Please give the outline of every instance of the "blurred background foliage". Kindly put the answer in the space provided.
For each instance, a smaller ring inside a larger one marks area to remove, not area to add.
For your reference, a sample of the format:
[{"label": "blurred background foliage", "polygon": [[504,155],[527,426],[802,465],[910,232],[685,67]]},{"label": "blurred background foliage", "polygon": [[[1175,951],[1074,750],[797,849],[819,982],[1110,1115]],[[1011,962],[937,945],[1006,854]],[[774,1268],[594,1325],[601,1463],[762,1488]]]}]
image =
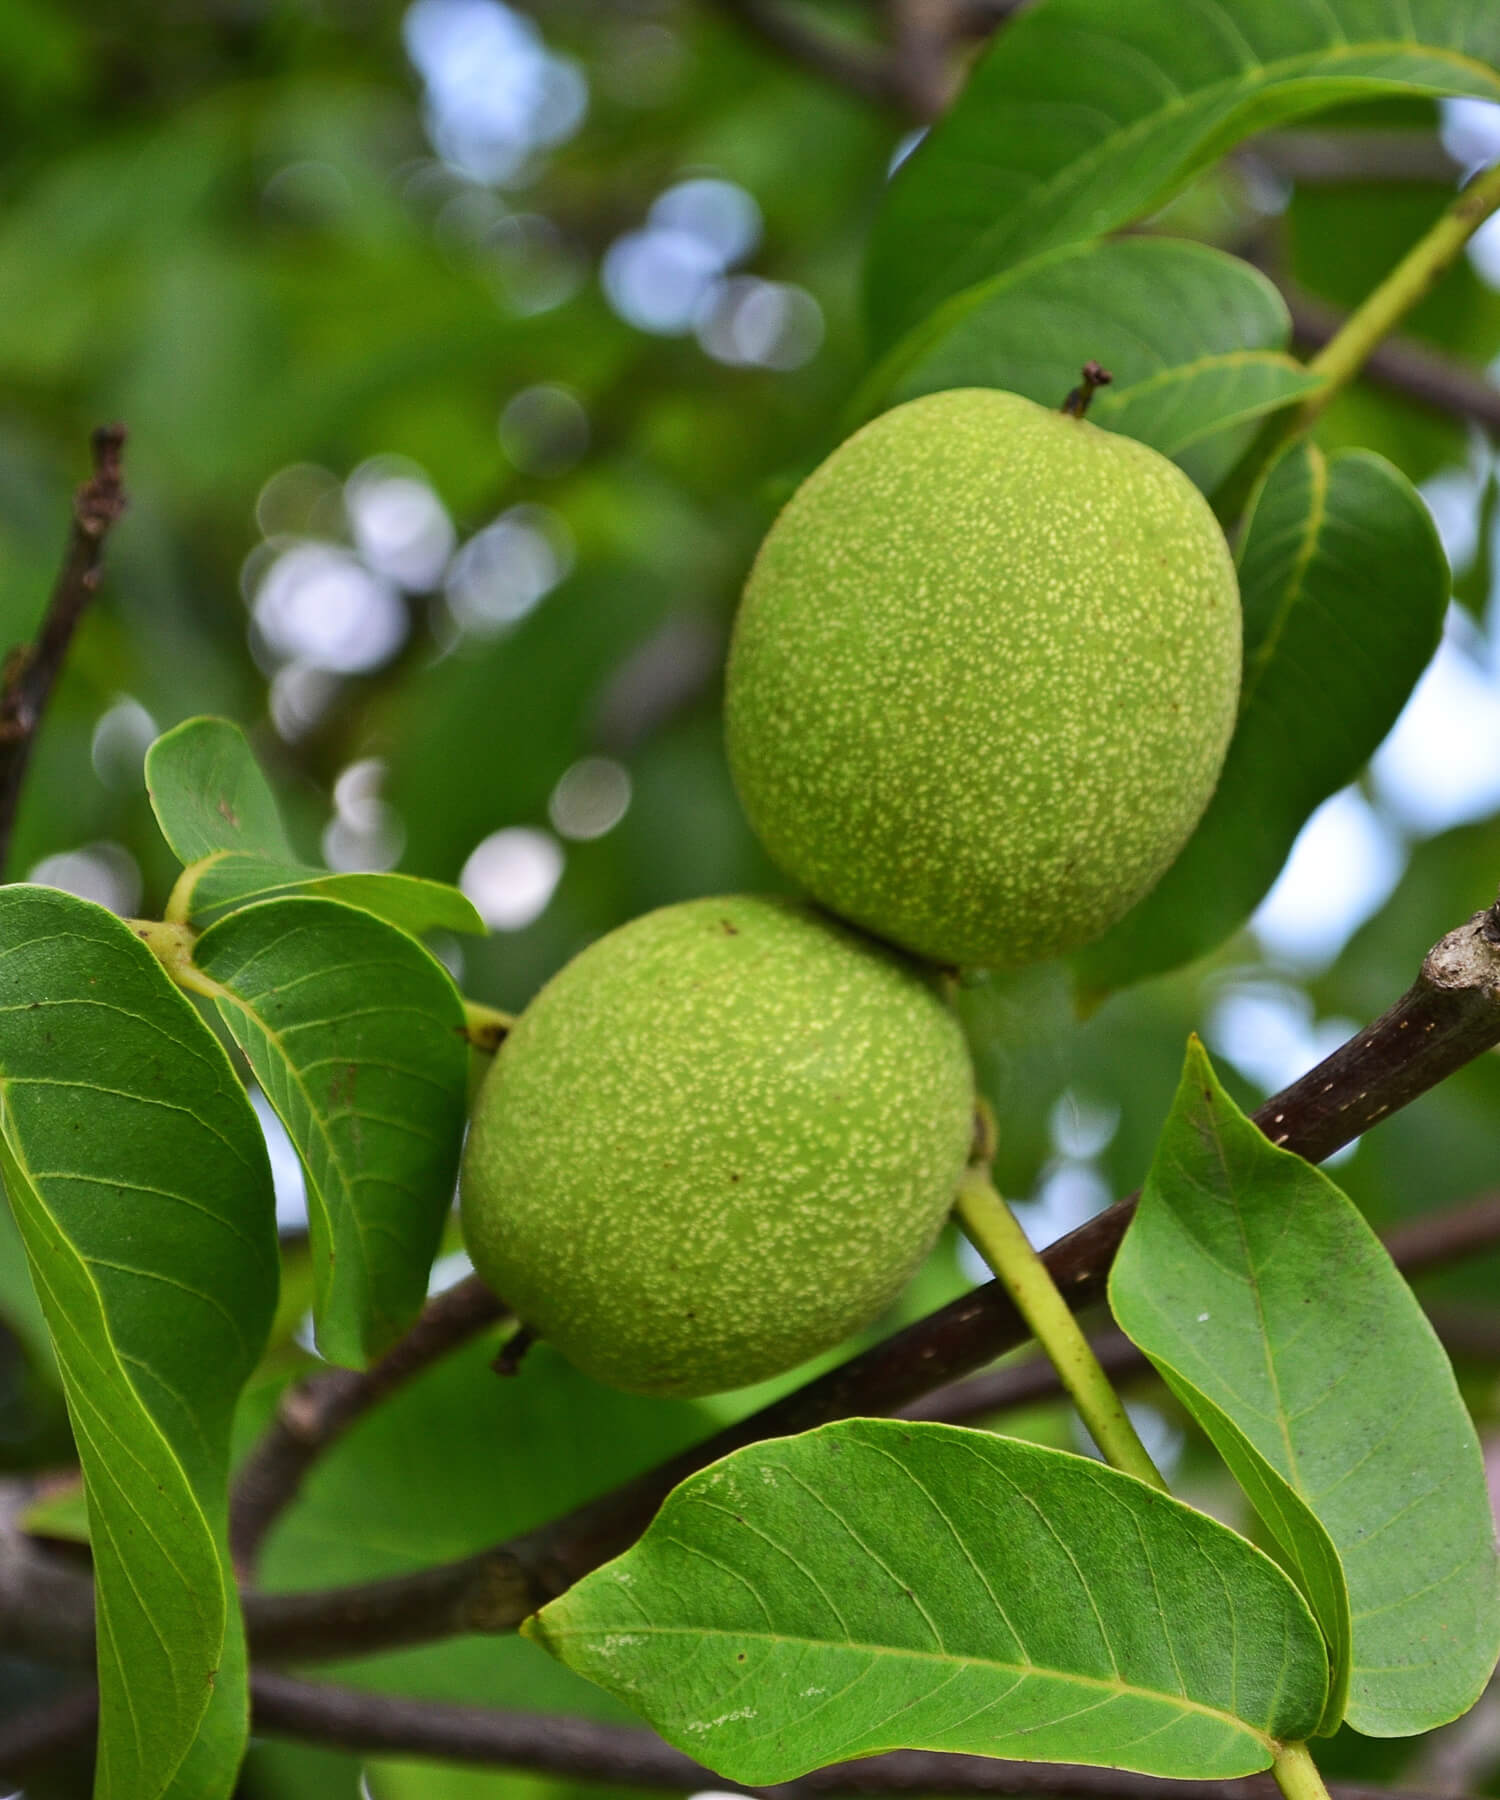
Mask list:
[{"label": "blurred background foliage", "polygon": [[[803,70],[710,0],[538,0],[524,13],[492,0],[0,0],[0,636],[29,637],[53,574],[91,425],[125,420],[131,507],[43,732],[8,873],[74,889],[126,913],[159,913],[174,870],[147,812],[140,759],[155,732],[209,710],[240,720],[276,783],[300,850],[340,868],[393,867],[463,883],[493,935],[435,945],[473,997],[514,1008],[583,943],[645,909],[701,893],[781,886],[739,816],[720,747],[719,670],[735,597],[759,538],[791,484],[833,445],[865,360],[856,294],[867,225],[912,121]],[[1459,578],[1440,656],[1369,772],[1318,812],[1252,926],[1205,963],[1115,998],[1079,1026],[1059,970],[970,981],[963,1003],[1001,1129],[1000,1177],[1037,1239],[1052,1239],[1140,1180],[1194,1028],[1247,1104],[1284,1085],[1402,991],[1431,941],[1494,897],[1500,874],[1500,652],[1492,444],[1474,424],[1370,380],[1335,404],[1321,438],[1378,448],[1423,487]],[[330,1455],[270,1545],[268,1581],[318,1587],[451,1557],[543,1520],[764,1399],[765,1391],[687,1406],[608,1395],[539,1350],[518,1382],[495,1382],[482,1344],[426,1375]],[[1155,224],[1250,256],[1307,305],[1352,306],[1450,199],[1462,171],[1500,154],[1496,108],[1364,106],[1255,146],[1205,175]],[[1378,1226],[1495,1186],[1500,1058],[1489,1056],[1337,1159],[1337,1176]],[[523,1643],[469,1640],[383,1657],[344,1676],[431,1698],[609,1713],[613,1705]],[[562,1800],[559,1783],[258,1744],[242,1781],[246,1796],[373,1794],[377,1800]],[[0,1456],[14,1468],[65,1461],[66,1428],[13,1243],[0,1246]],[[1492,227],[1408,323],[1408,336],[1483,373],[1500,352],[1500,228]],[[1493,1258],[1422,1288],[1498,1340],[1462,1374],[1494,1450],[1500,1334]],[[279,1346],[243,1410],[246,1440],[284,1380],[308,1365],[295,1241],[299,1172],[285,1144],[274,1145],[291,1248]],[[1194,1497],[1226,1505],[1209,1456],[1150,1393],[1149,1427]],[[1338,1741],[1328,1771],[1419,1776],[1447,1751]],[[902,1311],[915,1317],[979,1276],[947,1241]],[[868,35],[874,8],[811,8],[826,31]],[[0,1703],[27,1704],[37,1672],[0,1663]],[[1058,1409],[1018,1422],[1037,1436],[1073,1442]]]}]

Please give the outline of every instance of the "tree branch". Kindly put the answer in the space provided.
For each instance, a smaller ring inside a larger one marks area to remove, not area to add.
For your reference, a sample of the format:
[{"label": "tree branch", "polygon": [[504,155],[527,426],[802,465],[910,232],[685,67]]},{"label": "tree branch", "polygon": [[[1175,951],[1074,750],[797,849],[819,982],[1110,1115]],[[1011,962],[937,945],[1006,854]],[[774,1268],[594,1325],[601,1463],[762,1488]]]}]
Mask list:
[{"label": "tree branch", "polygon": [[105,539],[127,504],[119,463],[126,434],[123,426],[98,427],[92,434],[93,476],[75,491],[72,523],[62,566],[35,642],[11,650],[0,673],[0,875],[5,867],[31,748],[78,623],[98,586]]},{"label": "tree branch", "polygon": [[33,1766],[69,1747],[91,1739],[97,1727],[99,1705],[97,1689],[92,1683],[66,1692],[49,1703],[32,1708],[0,1721],[0,1775],[17,1782],[29,1775]]},{"label": "tree branch", "polygon": [[[430,1703],[259,1673],[251,1679],[254,1730],[359,1752],[400,1753],[650,1788],[759,1794],[787,1799],[842,1793],[1028,1796],[1070,1800],[1275,1800],[1278,1789],[1269,1775],[1225,1781],[1164,1780],[1107,1769],[1004,1761],[978,1756],[918,1751],[894,1752],[820,1770],[795,1782],[753,1790],[726,1780],[641,1728],[600,1724],[582,1719]],[[1417,1800],[1389,1789],[1334,1785],[1334,1800]]]},{"label": "tree branch", "polygon": [[231,1553],[242,1578],[248,1577],[269,1528],[296,1496],[312,1465],[376,1404],[453,1349],[507,1315],[504,1303],[473,1275],[431,1299],[410,1331],[370,1368],[363,1371],[336,1369],[318,1372],[290,1386],[281,1396],[274,1420],[241,1466],[231,1494],[229,1533]]},{"label": "tree branch", "polygon": [[[891,1413],[1027,1341],[1028,1330],[997,1283],[987,1284],[698,1446],[522,1538],[414,1575],[338,1591],[247,1596],[247,1623],[256,1656],[271,1660],[333,1656],[440,1637],[456,1630],[504,1631],[639,1537],[668,1491],[691,1473],[749,1442],[798,1433],[842,1417]],[[1427,955],[1415,983],[1388,1012],[1259,1110],[1254,1119],[1266,1135],[1317,1162],[1500,1041],[1500,907],[1499,903],[1445,936]],[[1103,1299],[1109,1268],[1133,1211],[1131,1195],[1049,1248],[1044,1259],[1075,1311]]]},{"label": "tree branch", "polygon": [[[437,1639],[462,1632],[502,1632],[637,1539],[670,1489],[710,1462],[749,1442],[797,1433],[843,1417],[893,1413],[1026,1341],[1026,1328],[995,1282],[962,1298],[718,1435],[530,1534],[461,1559],[408,1575],[334,1590],[244,1596],[251,1650],[258,1661],[316,1660]],[[1500,1041],[1500,911],[1499,904],[1446,935],[1425,958],[1416,983],[1387,1013],[1259,1110],[1256,1123],[1288,1147],[1318,1161]],[[36,1634],[50,1634],[49,1660],[87,1643],[93,1601],[88,1581],[21,1541],[0,1547],[0,1616],[11,1642],[36,1644]],[[1133,1209],[1132,1195],[1048,1249],[1047,1264],[1075,1309],[1102,1300],[1109,1267]],[[1414,1222],[1397,1235],[1406,1255],[1457,1255],[1492,1241],[1500,1210],[1491,1196],[1451,1218]]]},{"label": "tree branch", "polygon": [[882,49],[830,33],[807,20],[779,0],[718,0],[719,7],[765,44],[824,79],[864,99],[889,107],[905,103],[893,59]]},{"label": "tree branch", "polygon": [[[1364,376],[1425,405],[1472,420],[1490,431],[1500,433],[1500,388],[1478,367],[1405,338],[1391,338],[1375,347],[1364,364]],[[1294,336],[1304,346],[1321,349],[1336,337],[1347,315],[1307,296],[1283,290],[1292,317]]]}]

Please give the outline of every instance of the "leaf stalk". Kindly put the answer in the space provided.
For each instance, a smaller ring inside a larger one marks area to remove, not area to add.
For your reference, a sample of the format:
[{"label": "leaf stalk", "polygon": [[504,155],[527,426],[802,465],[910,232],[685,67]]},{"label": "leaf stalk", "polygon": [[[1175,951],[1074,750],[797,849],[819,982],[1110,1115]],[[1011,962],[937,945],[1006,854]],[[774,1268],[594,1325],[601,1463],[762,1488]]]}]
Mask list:
[{"label": "leaf stalk", "polygon": [[980,1165],[971,1165],[961,1180],[957,1204],[958,1217],[966,1234],[997,1276],[1057,1370],[1060,1379],[1108,1463],[1164,1492],[1167,1488],[1084,1333],[1057,1288],[1044,1261],[1028,1241],[1017,1220]]}]

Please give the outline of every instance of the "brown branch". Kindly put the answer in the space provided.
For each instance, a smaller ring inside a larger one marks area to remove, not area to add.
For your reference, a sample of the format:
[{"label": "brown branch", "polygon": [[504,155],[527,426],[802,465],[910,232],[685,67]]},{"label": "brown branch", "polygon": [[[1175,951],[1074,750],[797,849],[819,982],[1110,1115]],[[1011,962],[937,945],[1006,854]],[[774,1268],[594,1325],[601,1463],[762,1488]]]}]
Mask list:
[{"label": "brown branch", "polygon": [[99,584],[105,539],[127,504],[119,464],[126,434],[123,426],[98,427],[92,434],[93,476],[75,491],[72,522],[63,562],[35,642],[10,650],[0,676],[0,875],[4,870],[31,749],[76,627]]},{"label": "brown branch", "polygon": [[885,106],[901,106],[905,99],[892,58],[883,49],[829,33],[780,0],[719,0],[720,8],[768,46],[826,80],[866,100]]},{"label": "brown branch", "polygon": [[[1374,349],[1365,363],[1365,375],[1382,385],[1430,407],[1471,420],[1493,432],[1500,432],[1500,388],[1477,366],[1403,337],[1388,339]],[[1344,322],[1343,312],[1303,294],[1285,292],[1296,340],[1306,347],[1320,348],[1330,342]]]},{"label": "brown branch", "polygon": [[1456,186],[1462,171],[1434,133],[1398,129],[1306,130],[1285,129],[1257,137],[1239,154],[1244,162],[1259,162],[1284,179],[1316,186],[1381,182],[1408,182]]},{"label": "brown branch", "polygon": [[97,1728],[99,1706],[97,1689],[91,1684],[71,1690],[50,1702],[0,1720],[0,1775],[13,1782],[26,1778],[35,1765],[92,1738]]},{"label": "brown branch", "polygon": [[[1026,1341],[1030,1333],[997,1283],[987,1284],[718,1435],[525,1537],[414,1575],[342,1590],[247,1597],[247,1622],[256,1656],[271,1660],[331,1656],[445,1636],[458,1629],[502,1632],[636,1540],[670,1489],[701,1467],[750,1442],[802,1432],[843,1417],[892,1413]],[[1316,1162],[1500,1041],[1500,908],[1499,904],[1449,933],[1429,952],[1411,989],[1386,1014],[1261,1108],[1254,1120],[1272,1138]],[[1131,1195],[1048,1249],[1045,1260],[1072,1307],[1080,1309],[1102,1299],[1111,1262],[1134,1209]]]},{"label": "brown branch", "polygon": [[960,0],[889,0],[890,33],[892,45],[890,77],[903,105],[914,118],[925,121],[937,118],[953,99],[958,72],[954,60],[954,47],[964,32]]},{"label": "brown branch", "polygon": [[[424,1702],[259,1673],[251,1677],[254,1730],[363,1753],[404,1754],[658,1789],[759,1794],[791,1800],[823,1794],[935,1794],[1051,1797],[1059,1800],[1275,1800],[1278,1790],[1270,1775],[1223,1781],[1165,1780],[1107,1769],[1005,1761],[986,1757],[921,1751],[898,1751],[828,1768],[780,1786],[753,1789],[728,1781],[641,1728],[600,1724],[589,1720]],[[1329,1789],[1335,1800],[1417,1800],[1394,1790],[1335,1784]]]},{"label": "brown branch", "polygon": [[313,1374],[284,1390],[274,1419],[241,1467],[231,1493],[229,1533],[231,1552],[242,1578],[248,1576],[270,1527],[296,1496],[312,1465],[377,1403],[452,1350],[506,1315],[504,1304],[474,1275],[430,1299],[415,1325],[386,1355],[365,1371],[334,1369]]},{"label": "brown branch", "polygon": [[[256,1660],[317,1660],[474,1631],[502,1632],[635,1540],[672,1487],[702,1466],[749,1442],[803,1431],[839,1418],[895,1412],[1024,1342],[1029,1333],[996,1284],[991,1282],[729,1429],[523,1538],[414,1574],[328,1591],[245,1595],[246,1623]],[[1447,935],[1426,957],[1416,983],[1386,1014],[1260,1110],[1256,1121],[1293,1149],[1319,1160],[1500,1040],[1500,918],[1494,908]],[[62,1642],[87,1641],[92,1602],[88,1581],[22,1542],[8,1546],[0,1536],[0,1619],[12,1643],[35,1642],[35,1633],[50,1633],[53,1658]],[[1133,1197],[1117,1204],[1047,1250],[1046,1261],[1072,1303],[1080,1308],[1102,1298],[1109,1266],[1133,1207]],[[1459,1255],[1489,1241],[1500,1211],[1487,1197],[1457,1223],[1445,1217],[1402,1227],[1405,1256]]]}]

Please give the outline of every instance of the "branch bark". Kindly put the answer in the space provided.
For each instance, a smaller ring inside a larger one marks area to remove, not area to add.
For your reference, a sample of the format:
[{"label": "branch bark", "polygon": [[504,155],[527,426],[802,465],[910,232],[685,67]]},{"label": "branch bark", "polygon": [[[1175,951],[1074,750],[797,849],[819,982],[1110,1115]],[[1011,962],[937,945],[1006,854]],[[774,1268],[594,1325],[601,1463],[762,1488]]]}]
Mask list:
[{"label": "branch bark", "polygon": [[[1473,421],[1491,432],[1500,432],[1500,388],[1478,367],[1403,337],[1387,339],[1372,351],[1363,369],[1366,377],[1423,404]],[[1304,346],[1320,349],[1335,338],[1346,316],[1338,310],[1303,294],[1283,290],[1292,317],[1294,338]]]},{"label": "branch bark", "polygon": [[91,1740],[96,1730],[99,1706],[97,1689],[91,1684],[70,1690],[49,1703],[12,1716],[0,1722],[0,1775],[11,1781],[24,1780],[35,1766],[72,1746]]},{"label": "branch bark", "polygon": [[[892,1413],[1018,1346],[1030,1334],[998,1284],[991,1282],[731,1428],[529,1535],[446,1565],[355,1589],[247,1598],[247,1622],[255,1655],[263,1660],[310,1659],[441,1637],[455,1630],[504,1631],[635,1540],[672,1487],[698,1469],[749,1442],[802,1432],[841,1417]],[[1500,909],[1500,903],[1445,936],[1428,954],[1412,987],[1383,1016],[1259,1110],[1255,1123],[1275,1140],[1317,1162],[1500,1041]],[[1075,1311],[1103,1299],[1110,1265],[1135,1207],[1132,1195],[1050,1247],[1044,1260]]]},{"label": "branch bark", "polygon": [[[758,1794],[792,1800],[824,1794],[932,1794],[1052,1797],[1061,1800],[1275,1800],[1278,1789],[1269,1775],[1225,1781],[1164,1780],[1106,1769],[1001,1761],[985,1757],[918,1751],[895,1752],[821,1770],[794,1782],[758,1790],[727,1781],[643,1729],[570,1718],[421,1702],[261,1673],[252,1678],[253,1721],[256,1731],[360,1752],[401,1753],[650,1788]],[[1330,1791],[1335,1800],[1418,1800],[1393,1790],[1334,1784]]]},{"label": "branch bark", "polygon": [[827,81],[866,100],[885,106],[900,106],[905,101],[893,59],[881,48],[834,35],[805,19],[780,0],[719,0],[719,6],[762,42]]},{"label": "branch bark", "polygon": [[[529,1535],[415,1574],[334,1590],[244,1596],[251,1648],[257,1662],[334,1658],[469,1632],[503,1632],[637,1538],[671,1488],[702,1466],[749,1442],[803,1431],[842,1417],[894,1413],[1026,1341],[1027,1330],[997,1284],[991,1282],[738,1424]],[[1417,980],[1394,1007],[1254,1115],[1262,1130],[1318,1161],[1500,1041],[1500,907],[1499,903],[1444,937],[1426,957]],[[11,1644],[39,1647],[38,1634],[50,1643],[49,1661],[86,1650],[92,1626],[91,1584],[12,1532],[9,1543],[0,1534],[0,1619]],[[1132,1195],[1049,1248],[1045,1259],[1075,1310],[1103,1298],[1109,1266],[1135,1205]],[[1500,1201],[1490,1196],[1452,1215],[1405,1225],[1396,1240],[1404,1255],[1433,1262],[1496,1241]]]},{"label": "branch bark", "polygon": [[75,492],[72,523],[62,565],[35,642],[12,649],[0,674],[0,875],[5,867],[31,749],[76,628],[99,584],[105,540],[127,505],[120,464],[126,434],[123,425],[99,427],[92,433],[93,475]]},{"label": "branch bark", "polygon": [[337,1369],[316,1373],[289,1387],[281,1396],[274,1419],[241,1468],[231,1493],[229,1535],[231,1552],[242,1579],[251,1575],[259,1549],[274,1522],[296,1496],[313,1464],[376,1404],[453,1349],[507,1315],[504,1303],[473,1275],[429,1300],[415,1326],[382,1358],[365,1371]]}]

